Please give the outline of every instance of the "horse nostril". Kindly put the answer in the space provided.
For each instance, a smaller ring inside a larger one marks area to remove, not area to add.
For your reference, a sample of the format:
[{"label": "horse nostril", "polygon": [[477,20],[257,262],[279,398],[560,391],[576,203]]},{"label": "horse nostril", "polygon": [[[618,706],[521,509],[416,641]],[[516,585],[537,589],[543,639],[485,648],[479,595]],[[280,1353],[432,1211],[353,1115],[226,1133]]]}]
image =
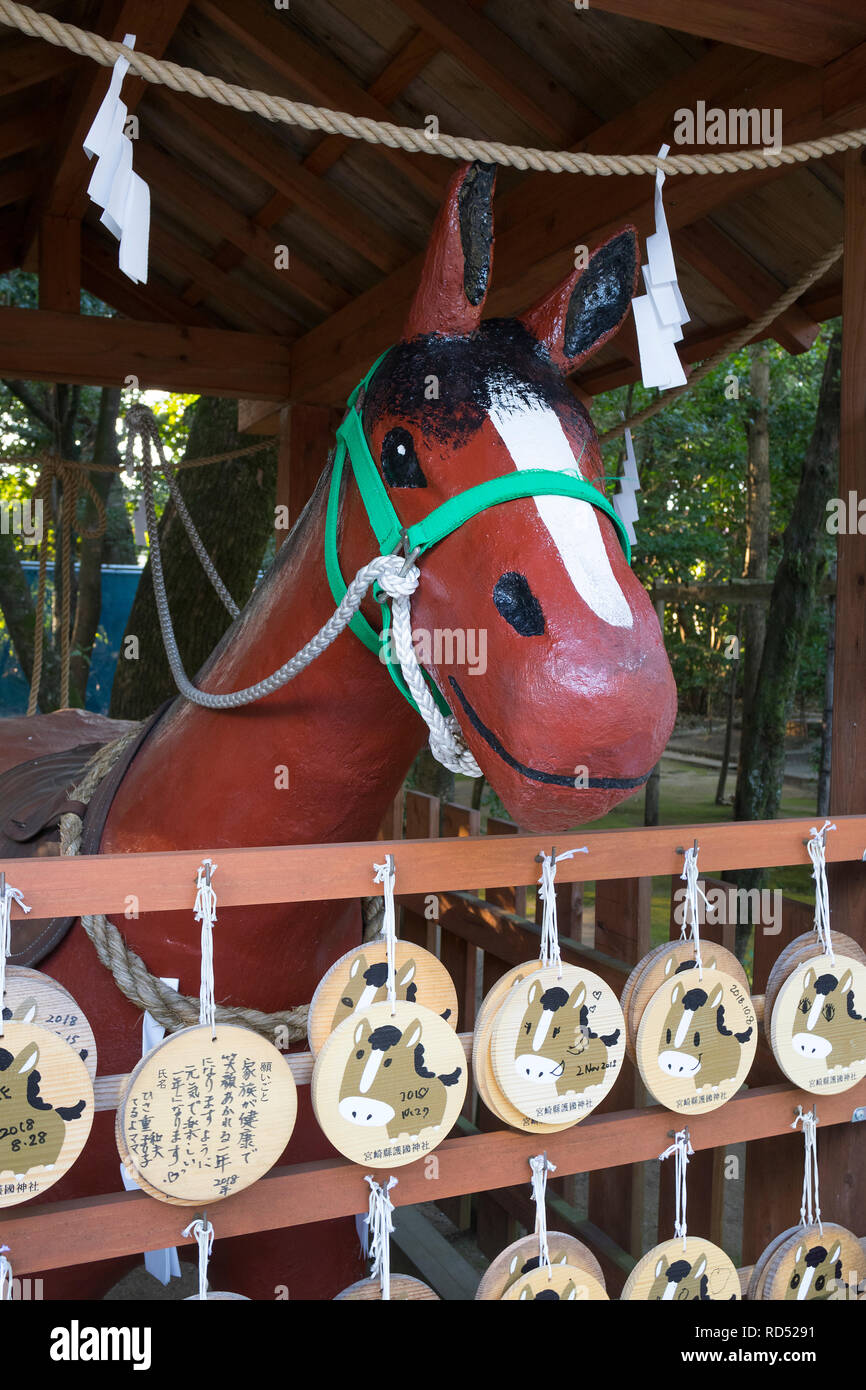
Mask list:
[{"label": "horse nostril", "polygon": [[516,572],[505,572],[496,583],[493,590],[493,599],[498,612],[514,629],[519,635],[530,636],[543,634],[545,630],[544,616],[540,604],[534,595],[525,576]]}]

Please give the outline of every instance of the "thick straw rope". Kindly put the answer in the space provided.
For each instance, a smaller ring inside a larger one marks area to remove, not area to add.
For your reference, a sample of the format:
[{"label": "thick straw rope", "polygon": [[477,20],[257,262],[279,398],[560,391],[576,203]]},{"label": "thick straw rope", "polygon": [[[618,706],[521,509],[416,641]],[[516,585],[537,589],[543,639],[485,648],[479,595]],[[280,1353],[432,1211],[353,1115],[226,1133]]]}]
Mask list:
[{"label": "thick straw rope", "polygon": [[[157,1022],[172,1031],[200,1023],[200,999],[182,995],[151,974],[139,956],[129,947],[119,931],[104,914],[86,914],[81,917],[82,926],[91,940],[102,963],[112,974],[121,992],[142,1010],[148,1011]],[[307,1005],[271,1014],[240,1006],[217,1005],[215,1011],[216,1021],[222,1023],[239,1023],[253,1029],[273,1043],[279,1030],[284,1030],[288,1041],[298,1041],[306,1036]],[[82,781],[70,794],[70,799],[88,803],[97,786],[138,733],[134,730],[102,748],[88,764]],[[66,813],[60,820],[61,854],[74,855],[79,853],[83,826],[81,818],[73,813]]]},{"label": "thick straw rope", "polygon": [[271,120],[416,153],[434,154],[461,160],[480,160],[527,170],[605,175],[653,174],[660,168],[667,174],[724,173],[795,164],[866,145],[866,128],[781,147],[778,151],[766,149],[695,155],[675,155],[663,160],[651,155],[597,155],[585,152],[550,151],[440,134],[432,138],[425,129],[416,129],[289,100],[239,86],[165,60],[159,60],[9,0],[0,0],[0,20],[24,33],[89,58],[104,66],[112,66],[119,56],[127,60],[131,71],[149,83],[158,84]]}]

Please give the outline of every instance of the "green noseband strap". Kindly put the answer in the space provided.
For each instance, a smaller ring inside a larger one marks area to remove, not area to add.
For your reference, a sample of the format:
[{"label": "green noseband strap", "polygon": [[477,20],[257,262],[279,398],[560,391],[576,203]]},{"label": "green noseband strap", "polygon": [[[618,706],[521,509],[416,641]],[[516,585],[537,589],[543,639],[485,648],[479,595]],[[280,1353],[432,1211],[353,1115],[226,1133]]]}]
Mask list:
[{"label": "green noseband strap", "polygon": [[[539,469],[517,470],[466,489],[428,513],[423,520],[406,529],[400,521],[365,436],[362,417],[364,395],[375,372],[387,353],[383,353],[348,399],[346,415],[338,429],[327,508],[325,534],[325,567],[331,590],[337,604],[344,598],[347,587],[340,567],[338,549],[339,497],[345,462],[348,458],[381,554],[393,554],[402,543],[407,555],[417,550],[419,556],[482,511],[514,499],[545,495],[569,496],[585,501],[604,513],[613,523],[628,564],[632,560],[627,530],[607,497],[591,482],[574,473]],[[404,682],[398,663],[391,657],[388,639],[390,616],[387,602],[382,602],[383,630],[378,635],[359,611],[349,625],[361,642],[377,655],[386,654],[388,667],[397,686],[414,709],[416,705]],[[442,712],[449,715],[451,710],[428,675],[428,682]]]}]

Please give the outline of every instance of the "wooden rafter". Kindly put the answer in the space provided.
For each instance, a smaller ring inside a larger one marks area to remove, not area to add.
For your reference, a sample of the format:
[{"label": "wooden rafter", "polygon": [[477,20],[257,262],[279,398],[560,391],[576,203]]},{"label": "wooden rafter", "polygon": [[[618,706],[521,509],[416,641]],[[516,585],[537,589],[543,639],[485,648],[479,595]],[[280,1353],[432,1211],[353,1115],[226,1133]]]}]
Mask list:
[{"label": "wooden rafter", "polygon": [[202,286],[208,297],[225,304],[231,318],[236,318],[255,332],[270,332],[279,335],[290,334],[294,326],[287,311],[260,296],[248,285],[234,280],[181,238],[168,231],[161,221],[156,219],[151,229],[151,247],[153,255]]},{"label": "wooden rafter", "polygon": [[[182,218],[193,216],[200,225],[206,225],[238,251],[237,262],[247,257],[266,270],[284,287],[288,287],[320,310],[329,314],[346,303],[350,296],[292,251],[288,269],[276,269],[274,237],[214,192],[211,186],[196,178],[172,159],[143,139],[136,144],[136,169],[151,185],[156,196],[167,200]],[[224,270],[232,267],[224,266],[214,255],[213,264]]]},{"label": "wooden rafter", "polygon": [[[387,108],[355,81],[343,65],[304,39],[297,29],[283,24],[276,10],[271,14],[245,0],[196,0],[196,8],[230,37],[303,92],[314,102],[382,121],[393,119]],[[401,151],[382,147],[382,154],[416,190],[434,204],[438,199],[443,189],[442,167]]]},{"label": "wooden rafter", "polygon": [[151,268],[146,285],[135,284],[118,269],[116,245],[103,234],[84,223],[82,227],[82,286],[112,308],[131,319],[201,327],[226,328],[225,321],[206,308],[186,305],[173,287]]},{"label": "wooden rafter", "polygon": [[0,159],[4,159],[49,143],[54,137],[58,123],[62,118],[63,108],[61,103],[53,103],[36,110],[24,111],[0,123]]},{"label": "wooden rafter", "polygon": [[29,199],[33,194],[38,186],[39,170],[28,165],[17,169],[4,171],[0,176],[0,207],[5,207],[16,202]]},{"label": "wooden rafter", "polygon": [[0,91],[5,96],[55,79],[83,61],[68,50],[50,45],[36,39],[20,38],[0,45]]},{"label": "wooden rafter", "polygon": [[722,5],[716,0],[591,0],[595,9],[815,66],[824,66],[866,37],[866,13],[856,0],[761,0],[726,0]]},{"label": "wooden rafter", "polygon": [[287,196],[334,236],[349,241],[357,251],[373,264],[386,271],[401,263],[409,253],[408,248],[337,189],[311,173],[293,159],[287,148],[250,119],[232,110],[160,88],[154,97],[159,103],[270,185]]}]

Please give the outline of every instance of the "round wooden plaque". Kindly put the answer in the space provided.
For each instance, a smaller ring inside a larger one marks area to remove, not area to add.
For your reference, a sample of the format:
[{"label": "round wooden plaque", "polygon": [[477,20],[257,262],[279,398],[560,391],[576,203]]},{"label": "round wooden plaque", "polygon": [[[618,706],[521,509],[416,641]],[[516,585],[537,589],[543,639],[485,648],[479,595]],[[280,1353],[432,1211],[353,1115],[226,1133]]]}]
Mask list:
[{"label": "round wooden plaque", "polygon": [[828,956],[816,956],[793,969],[778,991],[771,1018],[770,1037],[773,1053],[780,1067],[796,1085],[815,1095],[830,1094],[848,1090],[866,1075],[866,966],[852,957],[836,954],[832,964]]},{"label": "round wooden plaque", "polygon": [[419,1005],[398,1001],[393,1015],[389,1004],[376,1004],[344,1020],[326,1040],[316,1060],[311,1085],[311,1097],[318,1124],[335,1148],[353,1161],[368,1166],[395,1168],[422,1158],[446,1137],[459,1115],[467,1089],[467,1063],[460,1040],[440,1015]]},{"label": "round wooden plaque", "polygon": [[[513,1283],[539,1267],[538,1236],[528,1235],[511,1244],[496,1257],[483,1275],[475,1295],[477,1301],[499,1301]],[[568,1265],[582,1269],[604,1289],[604,1276],[599,1262],[586,1245],[570,1235],[554,1231],[548,1231],[548,1248],[552,1265]]]},{"label": "round wooden plaque", "polygon": [[786,1230],[774,1238],[760,1254],[753,1267],[746,1294],[746,1300],[751,1301],[760,1300],[763,1296],[763,1287],[768,1268],[773,1256],[781,1245],[803,1228],[799,1227],[793,1227]]},{"label": "round wooden plaque", "polygon": [[[666,945],[653,960],[648,960],[631,994],[628,1010],[625,1014],[628,1038],[636,1041],[641,1019],[650,1000],[660,986],[675,977],[697,981],[697,974],[691,975],[696,969],[694,945],[693,941],[677,941]],[[743,967],[732,952],[717,944],[703,942],[701,955],[704,972],[713,969],[720,970],[738,982],[745,992],[749,993],[749,983]]]},{"label": "round wooden plaque", "polygon": [[764,1300],[791,1301],[823,1301],[846,1298],[849,1279],[855,1288],[862,1276],[863,1256],[859,1240],[847,1229],[833,1223],[823,1222],[823,1230],[816,1225],[799,1228],[780,1245],[768,1264],[761,1295]]},{"label": "round wooden plaque", "polygon": [[[390,1278],[390,1301],[440,1301],[438,1295],[423,1282],[411,1276],[392,1274]],[[382,1299],[381,1280],[369,1278],[355,1282],[337,1295],[333,1301],[378,1301]]]},{"label": "round wooden plaque", "polygon": [[[815,931],[798,936],[782,950],[771,968],[766,987],[764,1014],[765,1020],[771,1019],[779,989],[797,965],[823,954],[822,946]],[[866,954],[858,943],[843,933],[832,931],[831,936],[834,954],[848,955],[866,965]]]},{"label": "round wooden plaque", "polygon": [[94,1111],[93,1085],[85,1065],[78,1053],[53,1032],[31,1022],[13,1021],[6,1023],[0,1043],[0,1208],[27,1201],[49,1188],[68,1172],[86,1143],[92,1123]]},{"label": "round wooden plaque", "polygon": [[528,975],[541,970],[541,962],[536,960],[515,967],[508,971],[495,983],[482,1003],[476,1022],[473,1038],[472,1066],[475,1083],[481,1098],[490,1110],[505,1123],[524,1132],[553,1133],[571,1127],[571,1120],[555,1124],[542,1123],[524,1115],[506,1098],[497,1082],[490,1057],[490,1044],[495,1020],[499,1010],[513,987]]},{"label": "round wooden plaque", "polygon": [[525,1301],[536,1300],[559,1301],[608,1301],[608,1296],[601,1284],[582,1267],[565,1263],[553,1265],[549,1274],[546,1266],[534,1270],[511,1283],[501,1297],[506,1301]]},{"label": "round wooden plaque", "polygon": [[736,1093],[749,1071],[757,1046],[757,1021],[748,990],[721,970],[706,970],[701,982],[694,971],[668,979],[655,993],[643,1013],[637,1039],[638,1066],[645,1085],[656,1100],[673,1111],[687,1115],[716,1109]]},{"label": "round wooden plaque", "polygon": [[284,1057],[269,1042],[248,1028],[219,1024],[214,1038],[209,1027],[196,1026],[174,1033],[147,1054],[131,1074],[116,1113],[115,1129],[121,1160],[142,1189],[158,1199],[177,1205],[206,1205],[248,1187],[275,1164],[291,1138],[297,1111],[297,1094],[294,1079]]},{"label": "round wooden plaque", "polygon": [[[335,962],[320,982],[311,1000],[308,1019],[308,1039],[311,1051],[315,1056],[331,1032],[350,1015],[363,1011],[373,1004],[387,1002],[387,949],[384,941],[375,941],[353,949]],[[398,1000],[420,1004],[443,1017],[456,1032],[458,1017],[456,989],[446,969],[433,954],[414,944],[397,940],[395,952],[395,987]]]},{"label": "round wooden plaque", "polygon": [[204,1300],[200,1300],[198,1294],[189,1296],[183,1301],[250,1301],[246,1296],[239,1294],[230,1292],[208,1291]]},{"label": "round wooden plaque", "polygon": [[87,1019],[71,994],[54,979],[40,971],[7,964],[6,975],[6,987],[3,999],[3,1021],[33,1022],[62,1038],[82,1058],[92,1082],[96,1077],[97,1053],[93,1031]]},{"label": "round wooden plaque", "polygon": [[688,1236],[685,1242],[678,1238],[662,1243],[644,1255],[629,1275],[621,1295],[623,1301],[733,1301],[741,1299],[741,1288],[736,1268],[728,1256],[717,1245],[698,1237]]},{"label": "round wooden plaque", "polygon": [[[632,995],[637,984],[648,964],[668,950],[671,943],[665,942],[651,950],[634,965],[627,979],[620,998],[620,1005],[627,1026]],[[636,1064],[636,1058],[633,1040],[626,1025],[626,1052],[632,1062]]]},{"label": "round wooden plaque", "polygon": [[582,968],[565,964],[560,975],[556,967],[545,967],[514,985],[494,1019],[490,1053],[495,1078],[504,1095],[519,1112],[537,1121],[576,1123],[593,1109],[614,1084],[624,1053],[624,1023],[617,998],[601,978]]}]

